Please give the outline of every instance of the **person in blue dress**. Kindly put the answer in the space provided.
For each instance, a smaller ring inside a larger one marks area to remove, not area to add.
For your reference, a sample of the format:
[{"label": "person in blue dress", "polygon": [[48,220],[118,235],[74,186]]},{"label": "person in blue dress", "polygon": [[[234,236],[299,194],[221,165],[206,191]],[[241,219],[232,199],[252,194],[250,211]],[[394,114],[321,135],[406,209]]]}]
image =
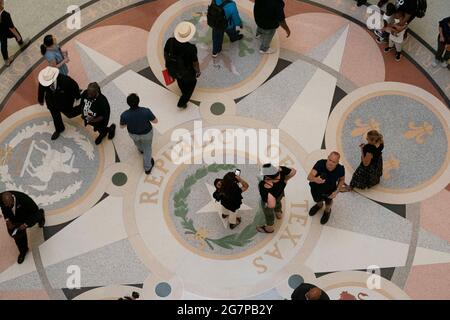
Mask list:
[{"label": "person in blue dress", "polygon": [[41,47],[41,52],[42,54],[48,62],[50,67],[54,67],[59,69],[60,74],[68,75],[69,71],[67,64],[70,61],[68,55],[68,51],[63,51],[57,42],[56,38],[51,35],[47,35],[44,37],[44,41]]}]

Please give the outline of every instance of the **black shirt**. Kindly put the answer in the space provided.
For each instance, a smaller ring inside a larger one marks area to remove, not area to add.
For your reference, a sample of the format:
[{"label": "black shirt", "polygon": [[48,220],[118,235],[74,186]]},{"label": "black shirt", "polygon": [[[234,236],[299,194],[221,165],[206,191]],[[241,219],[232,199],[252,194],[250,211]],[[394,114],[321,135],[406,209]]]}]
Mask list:
[{"label": "black shirt", "polygon": [[[307,300],[305,296],[306,293],[313,288],[317,288],[314,285],[306,283],[302,283],[300,286],[295,289],[291,296],[291,299],[294,300]],[[320,300],[330,300],[329,296],[328,296],[323,290],[319,299]]]},{"label": "black shirt", "polygon": [[275,29],[279,27],[280,23],[285,20],[284,8],[285,4],[282,0],[255,0],[254,11],[254,16],[257,26],[263,29]]},{"label": "black shirt", "polygon": [[418,0],[396,0],[396,6],[399,11],[412,15],[408,21],[408,23],[412,22],[412,21],[415,17],[417,13],[418,7]]},{"label": "black shirt", "polygon": [[313,169],[317,171],[316,177],[320,176],[320,177],[326,181],[322,184],[318,184],[314,182],[310,182],[309,184],[313,189],[322,194],[330,194],[335,191],[336,191],[339,179],[345,176],[345,169],[343,165],[338,164],[334,170],[330,171],[326,168],[326,164],[327,160],[323,159],[318,161],[314,166]]},{"label": "black shirt", "polygon": [[174,37],[167,39],[164,49],[165,55],[173,49],[173,54],[178,57],[181,57],[184,63],[187,73],[186,77],[191,77],[195,78],[196,73],[193,64],[196,62],[198,62],[197,49],[195,45],[188,42],[186,43],[181,43],[177,41]]},{"label": "black shirt", "polygon": [[291,173],[292,169],[282,166],[280,168],[280,181],[273,184],[272,188],[267,188],[264,186],[265,184],[264,180],[259,183],[259,190],[262,200],[267,203],[269,193],[276,199],[280,197],[283,193],[286,186],[285,180],[287,176]]},{"label": "black shirt", "polygon": [[1,14],[0,17],[0,32],[1,34],[5,34],[8,33],[10,28],[14,28],[14,25],[12,21],[11,16],[5,9]]},{"label": "black shirt", "polygon": [[219,191],[214,192],[213,197],[222,204],[222,206],[231,211],[234,212],[239,209],[242,203],[242,190],[236,182],[235,184],[233,184],[230,191],[229,190],[229,194],[225,194]]},{"label": "black shirt", "polygon": [[100,93],[97,97],[93,99],[88,97],[86,89],[81,96],[81,108],[83,116],[87,121],[100,116],[104,117],[102,121],[95,123],[91,123],[95,127],[103,127],[108,125],[110,114],[110,107],[109,103],[107,99],[104,95]]},{"label": "black shirt", "polygon": [[450,17],[446,17],[448,18],[445,18],[439,22],[439,27],[443,28],[442,29],[445,41],[446,44],[450,44],[450,28],[449,24],[450,20]]},{"label": "black shirt", "polygon": [[363,153],[364,157],[367,153],[371,153],[373,156],[373,160],[372,158],[371,163],[375,163],[379,158],[382,154],[382,150],[384,149],[384,145],[382,144],[377,148],[376,146],[369,144],[365,144],[363,148]]}]

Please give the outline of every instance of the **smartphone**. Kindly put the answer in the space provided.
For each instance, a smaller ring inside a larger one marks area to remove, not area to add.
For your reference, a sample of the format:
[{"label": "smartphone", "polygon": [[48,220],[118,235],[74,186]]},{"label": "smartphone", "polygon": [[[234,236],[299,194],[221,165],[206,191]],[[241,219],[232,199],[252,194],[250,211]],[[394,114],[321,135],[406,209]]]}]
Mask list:
[{"label": "smartphone", "polygon": [[235,174],[236,176],[240,176],[241,172],[241,170],[237,169],[235,169]]}]

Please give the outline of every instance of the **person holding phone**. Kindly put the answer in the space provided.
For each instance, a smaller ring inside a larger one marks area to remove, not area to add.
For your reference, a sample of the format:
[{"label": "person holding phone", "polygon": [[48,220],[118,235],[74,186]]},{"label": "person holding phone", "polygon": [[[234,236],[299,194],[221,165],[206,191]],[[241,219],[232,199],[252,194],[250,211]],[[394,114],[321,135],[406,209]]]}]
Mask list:
[{"label": "person holding phone", "polygon": [[236,171],[227,173],[222,179],[216,179],[214,183],[216,190],[213,195],[216,200],[221,203],[223,209],[222,214],[222,219],[228,219],[230,229],[234,229],[241,223],[241,219],[238,215],[237,211],[238,211],[242,204],[242,193],[248,190],[249,185],[245,180],[240,177],[240,170],[236,168]]},{"label": "person holding phone", "polygon": [[60,74],[67,75],[69,74],[69,70],[67,64],[70,60],[69,61],[68,51],[64,51],[57,42],[56,38],[52,35],[45,35],[43,43],[40,48],[41,49],[41,53],[45,58],[48,62],[49,66],[54,67],[59,69]]},{"label": "person holding phone", "polygon": [[334,151],[330,153],[327,159],[324,159],[317,161],[307,178],[310,186],[313,199],[316,203],[309,211],[309,215],[314,216],[323,206],[324,201],[325,203],[325,209],[322,217],[320,221],[321,225],[327,223],[330,217],[333,200],[337,195],[339,191],[344,188],[345,178],[345,167],[339,164],[340,156],[338,152]]},{"label": "person holding phone", "polygon": [[263,176],[263,180],[259,184],[259,190],[261,197],[261,204],[264,212],[266,223],[265,225],[256,226],[258,232],[269,233],[273,233],[275,229],[274,230],[275,217],[280,220],[282,217],[282,205],[281,201],[284,196],[284,191],[288,181],[296,175],[296,169],[290,168],[284,166],[276,167],[269,163],[263,165],[261,172]]}]

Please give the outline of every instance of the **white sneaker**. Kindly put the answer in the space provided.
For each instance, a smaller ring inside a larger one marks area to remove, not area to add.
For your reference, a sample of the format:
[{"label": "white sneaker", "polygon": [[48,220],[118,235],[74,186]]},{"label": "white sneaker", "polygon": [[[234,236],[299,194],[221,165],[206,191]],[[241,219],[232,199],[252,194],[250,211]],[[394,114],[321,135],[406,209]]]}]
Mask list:
[{"label": "white sneaker", "polygon": [[276,50],[271,48],[267,49],[266,51],[260,50],[258,51],[262,54],[272,54],[276,52]]},{"label": "white sneaker", "polygon": [[433,67],[437,67],[440,62],[438,60],[434,60],[431,65]]},{"label": "white sneaker", "polygon": [[212,54],[212,57],[215,58],[219,55],[217,54]]},{"label": "white sneaker", "polygon": [[441,67],[446,68],[447,68],[448,64],[445,60],[444,62],[441,63]]}]

